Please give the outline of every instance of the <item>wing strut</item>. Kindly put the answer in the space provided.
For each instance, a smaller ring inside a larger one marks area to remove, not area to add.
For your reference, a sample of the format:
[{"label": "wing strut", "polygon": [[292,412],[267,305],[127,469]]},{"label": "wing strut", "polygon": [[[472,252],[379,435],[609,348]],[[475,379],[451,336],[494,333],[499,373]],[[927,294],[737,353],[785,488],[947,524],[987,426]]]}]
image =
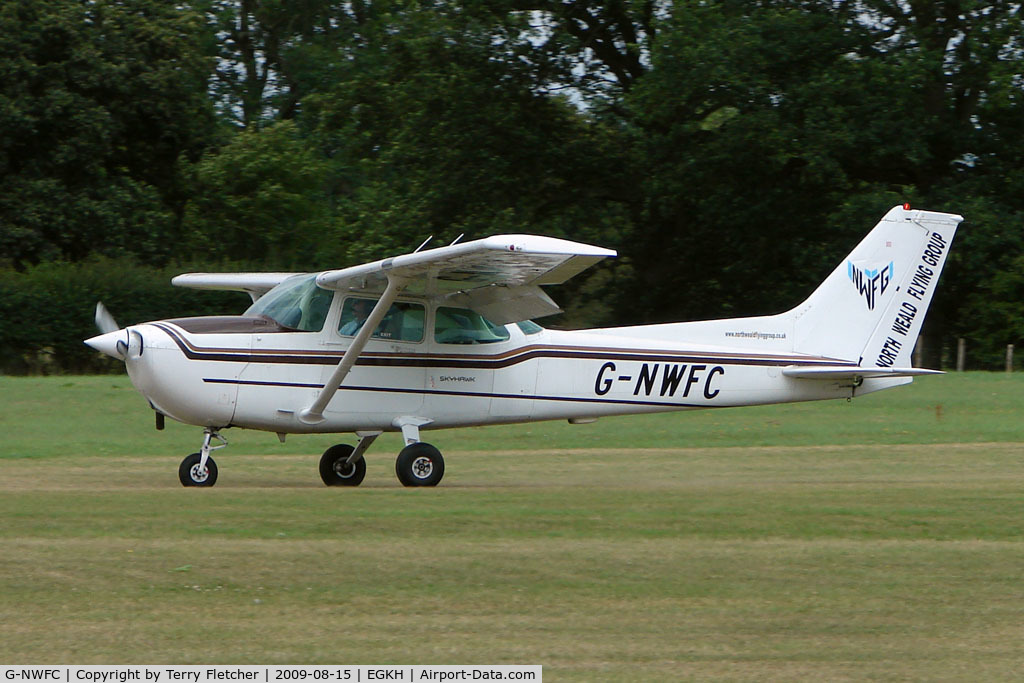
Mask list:
[{"label": "wing strut", "polygon": [[298,419],[305,424],[317,424],[325,420],[323,412],[353,366],[374,332],[400,291],[406,285],[406,280],[388,274],[388,283],[386,289],[357,333],[348,349],[344,353],[337,367],[326,383],[322,391],[313,404],[298,413]]}]

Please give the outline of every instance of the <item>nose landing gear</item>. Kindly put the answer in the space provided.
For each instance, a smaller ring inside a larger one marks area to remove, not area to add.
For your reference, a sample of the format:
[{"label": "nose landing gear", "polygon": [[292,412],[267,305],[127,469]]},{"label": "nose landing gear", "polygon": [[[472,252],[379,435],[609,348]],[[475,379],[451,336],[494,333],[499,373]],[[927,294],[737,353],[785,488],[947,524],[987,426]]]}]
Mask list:
[{"label": "nose landing gear", "polygon": [[[217,430],[207,427],[204,431],[204,440],[200,451],[185,457],[179,467],[179,479],[182,485],[188,487],[212,487],[217,481],[218,471],[216,463],[210,455],[212,451],[226,447],[229,443]],[[212,446],[210,441],[215,438],[220,441],[220,445]]]}]

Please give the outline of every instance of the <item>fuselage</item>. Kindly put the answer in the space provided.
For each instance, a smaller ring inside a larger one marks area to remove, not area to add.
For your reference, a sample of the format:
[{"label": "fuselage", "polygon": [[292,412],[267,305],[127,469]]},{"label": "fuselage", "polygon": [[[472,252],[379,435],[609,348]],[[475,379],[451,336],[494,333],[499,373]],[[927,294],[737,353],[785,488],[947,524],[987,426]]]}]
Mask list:
[{"label": "fuselage", "polygon": [[161,413],[184,423],[217,428],[232,426],[286,433],[394,430],[396,417],[413,416],[429,421],[423,429],[558,419],[580,420],[614,415],[850,397],[854,388],[841,382],[807,382],[782,375],[786,366],[842,364],[850,362],[802,354],[644,338],[642,328],[596,332],[548,330],[531,323],[487,326],[483,335],[473,331],[472,313],[412,298],[399,300],[407,317],[405,330],[383,331],[371,340],[325,410],[323,422],[307,425],[297,415],[314,401],[353,339],[344,330],[343,293],[336,295],[318,331],[299,331],[263,317],[245,316],[179,319],[145,323],[128,328],[127,368],[134,385]]}]

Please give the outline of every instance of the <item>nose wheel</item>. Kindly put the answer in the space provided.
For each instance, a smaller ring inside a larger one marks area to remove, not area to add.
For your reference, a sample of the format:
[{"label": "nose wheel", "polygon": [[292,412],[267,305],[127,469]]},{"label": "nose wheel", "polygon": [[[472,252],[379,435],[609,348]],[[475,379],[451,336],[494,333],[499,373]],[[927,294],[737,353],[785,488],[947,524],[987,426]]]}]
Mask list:
[{"label": "nose wheel", "polygon": [[[227,445],[227,440],[214,429],[208,427],[204,432],[204,439],[201,451],[186,456],[179,467],[179,479],[182,485],[188,487],[211,487],[216,483],[218,474],[217,466],[210,453]],[[212,439],[218,439],[221,443],[215,446],[211,445]]]},{"label": "nose wheel", "polygon": [[208,456],[205,467],[201,465],[201,453],[197,452],[186,456],[179,467],[179,478],[182,485],[188,487],[212,487],[216,482],[218,474],[218,469],[214,460]]}]

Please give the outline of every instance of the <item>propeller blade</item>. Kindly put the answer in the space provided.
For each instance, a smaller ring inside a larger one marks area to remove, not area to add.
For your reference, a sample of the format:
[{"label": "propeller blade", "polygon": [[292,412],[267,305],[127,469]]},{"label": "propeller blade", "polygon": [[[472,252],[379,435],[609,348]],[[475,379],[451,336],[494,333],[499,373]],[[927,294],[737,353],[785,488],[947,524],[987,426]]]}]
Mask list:
[{"label": "propeller blade", "polygon": [[95,323],[97,327],[101,332],[106,333],[112,332],[121,329],[113,317],[101,301],[97,302],[95,314]]}]

